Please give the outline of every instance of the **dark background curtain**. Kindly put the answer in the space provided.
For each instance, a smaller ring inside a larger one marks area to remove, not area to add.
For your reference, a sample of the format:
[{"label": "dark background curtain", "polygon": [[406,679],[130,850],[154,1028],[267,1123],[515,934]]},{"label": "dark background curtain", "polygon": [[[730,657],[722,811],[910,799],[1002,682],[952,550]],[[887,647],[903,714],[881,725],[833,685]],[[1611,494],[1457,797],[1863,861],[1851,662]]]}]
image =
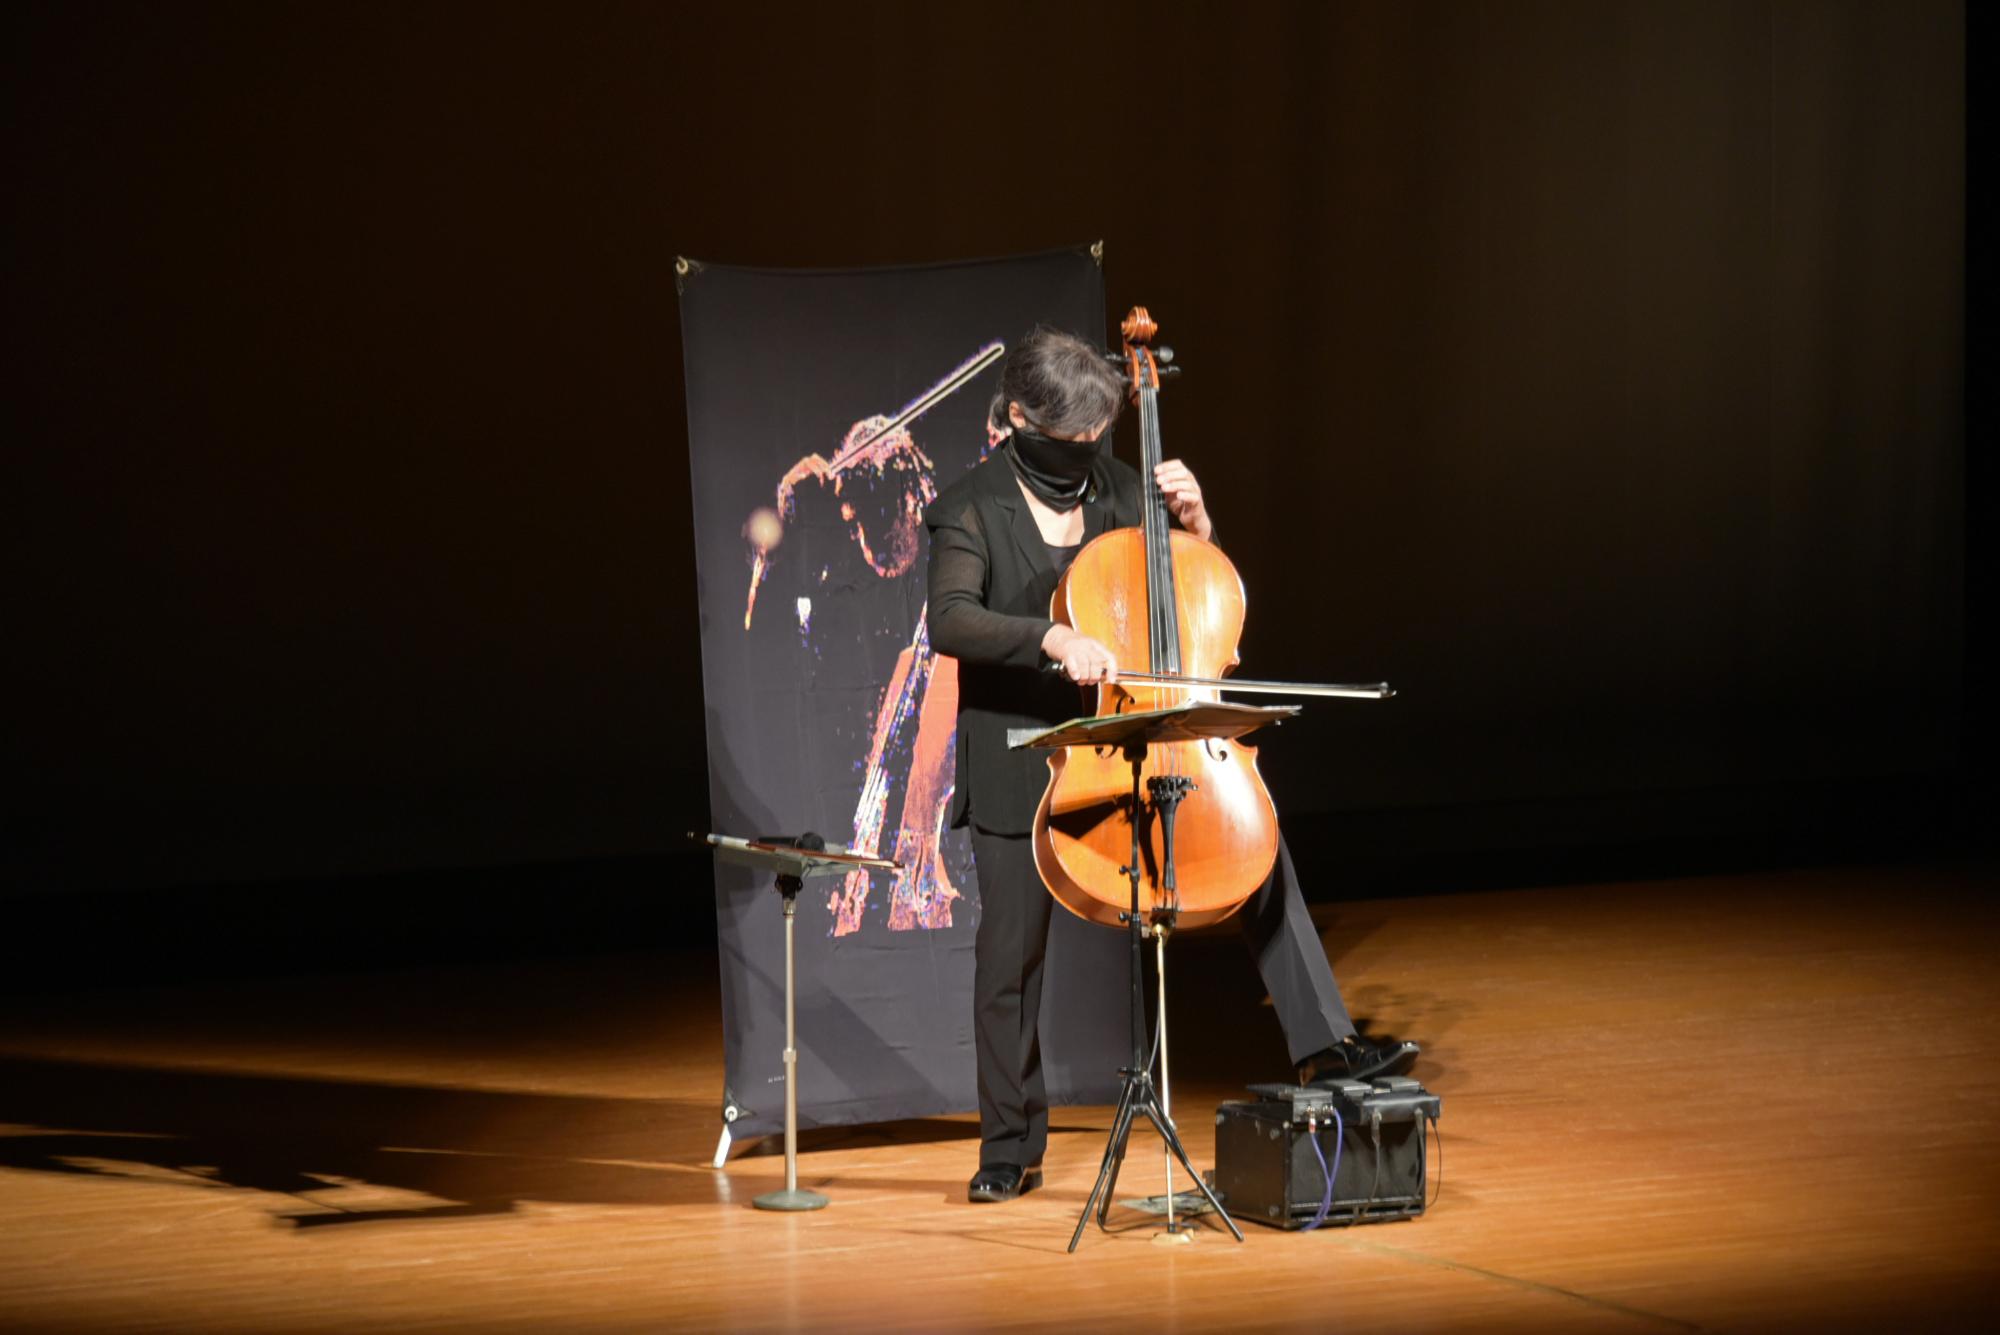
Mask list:
[{"label": "dark background curtain", "polygon": [[1412,857],[1752,835],[1780,820],[1828,841],[1871,819],[1963,828],[1992,735],[1968,689],[1989,662],[1967,520],[1992,508],[1967,458],[1967,11],[1956,3],[1655,3],[874,5],[774,11],[748,6],[15,6],[5,18],[7,568],[12,770],[24,787],[4,850],[10,891],[141,889],[664,856],[707,815],[674,255],[772,267],[921,262],[1105,239],[1110,306],[1147,303],[1189,369],[1162,405],[1167,444],[1196,468],[1252,596],[1243,668],[1258,677],[1389,678],[1404,692],[1392,705],[1320,704],[1266,747],[1265,771],[1323,893],[1367,893]]}]

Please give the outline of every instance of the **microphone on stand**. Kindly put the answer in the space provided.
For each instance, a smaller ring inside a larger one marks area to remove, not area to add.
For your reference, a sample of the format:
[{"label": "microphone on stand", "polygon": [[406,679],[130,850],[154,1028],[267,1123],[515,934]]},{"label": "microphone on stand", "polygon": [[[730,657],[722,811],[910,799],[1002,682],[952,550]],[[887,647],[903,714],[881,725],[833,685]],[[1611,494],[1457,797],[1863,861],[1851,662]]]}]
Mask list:
[{"label": "microphone on stand", "polygon": [[811,851],[824,851],[828,847],[823,837],[810,831],[795,835],[761,835],[756,837],[756,842]]}]

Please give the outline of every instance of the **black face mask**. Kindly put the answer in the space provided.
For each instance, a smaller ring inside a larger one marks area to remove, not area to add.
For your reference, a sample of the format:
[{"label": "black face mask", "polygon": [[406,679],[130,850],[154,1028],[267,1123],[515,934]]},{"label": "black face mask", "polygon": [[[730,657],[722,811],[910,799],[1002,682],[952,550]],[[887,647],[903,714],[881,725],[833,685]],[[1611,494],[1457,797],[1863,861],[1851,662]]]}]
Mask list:
[{"label": "black face mask", "polygon": [[1017,474],[1034,496],[1059,513],[1065,513],[1082,503],[1090,487],[1091,468],[1102,447],[1102,441],[1066,441],[1050,437],[1022,426],[1015,426],[1009,442],[1008,456]]}]

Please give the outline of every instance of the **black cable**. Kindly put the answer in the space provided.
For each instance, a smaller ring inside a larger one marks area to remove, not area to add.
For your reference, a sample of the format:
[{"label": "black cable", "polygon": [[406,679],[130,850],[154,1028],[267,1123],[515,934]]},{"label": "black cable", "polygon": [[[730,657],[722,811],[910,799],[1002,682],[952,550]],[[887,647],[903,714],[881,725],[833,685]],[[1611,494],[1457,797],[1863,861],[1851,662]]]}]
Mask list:
[{"label": "black cable", "polygon": [[1374,1168],[1369,1195],[1365,1202],[1358,1204],[1353,1216],[1349,1222],[1350,1226],[1360,1221],[1367,1208],[1378,1202],[1383,1155],[1381,1135],[1382,1120],[1380,1110],[1372,1110],[1370,1122],[1371,1141],[1374,1153]]},{"label": "black cable", "polygon": [[1434,1188],[1431,1200],[1424,1208],[1427,1210],[1435,1206],[1441,1193],[1443,1171],[1442,1166],[1443,1160],[1441,1131],[1437,1116],[1433,1116],[1425,1118],[1435,1139],[1437,1148],[1437,1169]]}]

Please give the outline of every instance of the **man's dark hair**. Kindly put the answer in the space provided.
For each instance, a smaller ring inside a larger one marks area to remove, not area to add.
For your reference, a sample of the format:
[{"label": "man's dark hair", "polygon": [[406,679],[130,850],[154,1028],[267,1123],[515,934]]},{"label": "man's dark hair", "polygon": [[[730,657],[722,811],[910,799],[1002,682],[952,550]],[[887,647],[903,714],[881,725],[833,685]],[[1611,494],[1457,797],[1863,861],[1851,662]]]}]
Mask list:
[{"label": "man's dark hair", "polygon": [[1034,429],[1056,437],[1076,437],[1115,417],[1125,401],[1125,380],[1100,351],[1078,337],[1040,324],[1011,348],[1002,365],[999,389],[989,413],[995,428],[1009,429],[1008,403],[1017,401]]}]

